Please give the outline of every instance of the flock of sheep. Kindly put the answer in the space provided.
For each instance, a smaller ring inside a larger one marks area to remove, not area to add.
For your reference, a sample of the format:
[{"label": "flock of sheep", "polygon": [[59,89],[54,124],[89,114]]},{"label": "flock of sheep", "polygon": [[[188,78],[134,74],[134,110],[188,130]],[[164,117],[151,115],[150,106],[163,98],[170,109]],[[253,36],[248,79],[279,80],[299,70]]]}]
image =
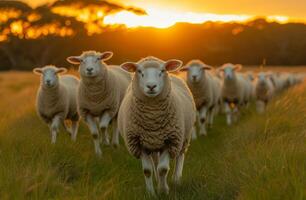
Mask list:
[{"label": "flock of sheep", "polygon": [[[100,157],[102,153],[99,143],[110,144],[109,132],[112,131],[112,145],[118,146],[120,133],[130,154],[141,160],[147,189],[150,194],[155,195],[153,176],[155,176],[160,192],[169,193],[169,188],[167,182],[171,159],[175,159],[175,167],[173,181],[178,184],[182,176],[184,157],[191,139],[197,138],[197,128],[200,135],[207,135],[207,127],[212,126],[214,118],[218,113],[225,113],[228,126],[238,120],[240,109],[248,106],[251,101],[256,101],[258,113],[264,112],[265,107],[272,97],[283,90],[302,81],[303,75],[286,73],[262,72],[255,78],[252,72],[240,73],[241,65],[225,64],[221,68],[215,69],[198,60],[191,61],[183,67],[181,61],[175,59],[164,61],[154,57],[146,57],[137,62],[126,62],[120,66],[109,66],[104,62],[112,57],[113,53],[109,52],[100,53],[95,51],[86,51],[82,55],[68,57],[67,61],[73,64],[79,65],[80,80],[72,75],[58,75],[66,72],[66,68],[58,68],[54,66],[46,66],[42,68],[35,68],[32,72],[41,75],[41,81],[37,96],[37,111],[42,120],[49,125],[51,136],[51,142],[55,143],[59,128],[62,124],[71,135],[72,140],[76,140],[80,117],[86,122],[93,138],[95,153]],[[186,81],[168,72],[187,71],[187,77]]]}]

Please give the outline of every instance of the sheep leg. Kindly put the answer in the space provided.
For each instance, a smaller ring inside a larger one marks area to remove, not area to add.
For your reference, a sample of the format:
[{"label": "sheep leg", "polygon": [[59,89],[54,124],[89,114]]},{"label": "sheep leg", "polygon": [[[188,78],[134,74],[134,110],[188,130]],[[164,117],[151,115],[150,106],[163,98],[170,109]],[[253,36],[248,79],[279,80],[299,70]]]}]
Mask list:
[{"label": "sheep leg", "polygon": [[198,139],[197,138],[196,129],[196,127],[194,126],[191,131],[192,131],[191,139],[194,140]]},{"label": "sheep leg", "polygon": [[224,107],[226,115],[227,126],[228,125],[229,127],[232,123],[232,112],[230,107],[228,103],[224,103]]},{"label": "sheep leg", "polygon": [[195,130],[196,132],[200,132],[200,127],[201,129],[200,125],[201,127],[200,119],[200,115],[199,111],[196,111],[196,120],[194,126],[195,126]]},{"label": "sheep leg", "polygon": [[146,187],[147,191],[153,196],[157,196],[156,195],[154,188],[152,176],[153,176],[153,170],[152,159],[149,155],[143,152],[141,155],[141,159],[142,163],[143,171],[145,179]]},{"label": "sheep leg", "polygon": [[120,146],[119,145],[119,130],[117,124],[117,119],[118,118],[112,120],[113,135],[112,136],[112,143],[114,147]]},{"label": "sheep leg", "polygon": [[237,105],[233,110],[233,122],[237,123],[236,122],[238,121],[239,115],[239,111]]},{"label": "sheep leg", "polygon": [[78,131],[79,125],[78,121],[72,121],[72,127],[71,125],[72,132],[71,137],[72,141],[76,141]]},{"label": "sheep leg", "polygon": [[104,112],[104,113],[100,119],[99,126],[99,127],[104,135],[104,144],[108,145],[110,144],[108,131],[108,127],[111,120],[112,119],[108,112]]},{"label": "sheep leg", "polygon": [[160,192],[163,192],[167,194],[169,193],[169,189],[167,181],[167,178],[170,167],[169,165],[170,163],[170,156],[167,150],[166,150],[162,152],[160,156],[159,161],[157,168],[158,177],[159,181],[158,188]]},{"label": "sheep leg", "polygon": [[210,110],[208,117],[208,125],[210,129],[212,126],[215,113],[215,107],[212,107]]},{"label": "sheep leg", "polygon": [[199,116],[200,122],[200,135],[207,135],[206,127],[207,113],[207,109],[204,105],[200,110]]},{"label": "sheep leg", "polygon": [[92,116],[91,115],[87,115],[86,120],[88,126],[92,135],[94,143],[95,151],[95,153],[99,156],[103,155],[102,154],[101,147],[100,149],[99,136],[99,132],[96,122]]},{"label": "sheep leg", "polygon": [[264,113],[265,109],[265,105],[263,101],[257,100],[256,103],[256,108],[258,113],[260,114]]},{"label": "sheep leg", "polygon": [[59,130],[59,127],[61,123],[61,117],[58,115],[56,115],[52,120],[50,127],[51,135],[51,143],[54,144],[56,143],[57,134]]},{"label": "sheep leg", "polygon": [[182,176],[183,167],[184,163],[184,157],[185,159],[184,153],[180,154],[176,159],[176,163],[174,175],[173,179],[175,184],[179,184]]},{"label": "sheep leg", "polygon": [[68,126],[67,123],[64,122],[64,126],[67,132],[72,136],[73,133],[72,128],[73,127]]},{"label": "sheep leg", "polygon": [[152,154],[152,164],[154,168],[153,169],[155,177],[157,183],[159,183],[159,179],[157,173],[157,165],[159,161],[159,152],[156,152]]}]

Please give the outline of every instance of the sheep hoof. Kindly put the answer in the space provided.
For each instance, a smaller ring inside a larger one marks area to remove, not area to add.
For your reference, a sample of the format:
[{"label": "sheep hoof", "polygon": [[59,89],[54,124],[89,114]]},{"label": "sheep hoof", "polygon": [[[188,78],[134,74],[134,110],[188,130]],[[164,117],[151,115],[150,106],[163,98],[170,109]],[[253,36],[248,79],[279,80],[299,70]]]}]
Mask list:
[{"label": "sheep hoof", "polygon": [[164,187],[159,187],[158,192],[158,193],[163,194],[164,194],[168,195],[169,193],[169,187],[167,186],[162,186]]},{"label": "sheep hoof", "polygon": [[177,186],[181,185],[181,177],[174,176],[173,181],[173,183]]},{"label": "sheep hoof", "polygon": [[96,156],[99,158],[102,158],[102,152],[96,152]]},{"label": "sheep hoof", "polygon": [[152,191],[147,190],[148,195],[151,197],[156,198],[157,196],[154,190]]},{"label": "sheep hoof", "polygon": [[206,130],[202,130],[201,132],[200,130],[200,135],[205,136],[207,135],[207,131]]},{"label": "sheep hoof", "polygon": [[110,142],[106,140],[104,140],[103,143],[103,145],[108,146],[110,146]]}]

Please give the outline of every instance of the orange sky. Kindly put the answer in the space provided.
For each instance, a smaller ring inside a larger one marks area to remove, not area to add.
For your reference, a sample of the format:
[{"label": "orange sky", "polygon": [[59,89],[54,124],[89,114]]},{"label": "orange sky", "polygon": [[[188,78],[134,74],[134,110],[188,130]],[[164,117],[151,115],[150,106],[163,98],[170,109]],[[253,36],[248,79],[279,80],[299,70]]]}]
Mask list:
[{"label": "orange sky", "polygon": [[[233,0],[189,0],[110,0],[113,2],[121,3],[121,4],[139,7],[146,9],[151,8],[161,9],[164,11],[170,10],[176,12],[180,12],[184,13],[188,12],[201,13],[230,14],[246,15],[257,16],[288,16],[292,20],[301,20],[306,21],[306,0],[290,0],[292,1],[284,0]],[[34,6],[47,2],[51,2],[54,0],[23,0]]]}]

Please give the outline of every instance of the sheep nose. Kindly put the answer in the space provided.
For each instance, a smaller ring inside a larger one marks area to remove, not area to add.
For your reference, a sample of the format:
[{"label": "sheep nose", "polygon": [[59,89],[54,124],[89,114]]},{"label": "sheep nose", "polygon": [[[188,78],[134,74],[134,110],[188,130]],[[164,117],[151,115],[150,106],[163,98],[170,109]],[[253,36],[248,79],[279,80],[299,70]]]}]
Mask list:
[{"label": "sheep nose", "polygon": [[88,72],[92,72],[93,70],[93,68],[88,68],[86,69]]},{"label": "sheep nose", "polygon": [[195,81],[197,77],[196,75],[192,75],[192,79]]},{"label": "sheep nose", "polygon": [[50,80],[46,80],[46,82],[48,85],[52,82]]},{"label": "sheep nose", "polygon": [[149,91],[152,91],[158,86],[155,84],[152,84],[145,86],[151,90]]}]

